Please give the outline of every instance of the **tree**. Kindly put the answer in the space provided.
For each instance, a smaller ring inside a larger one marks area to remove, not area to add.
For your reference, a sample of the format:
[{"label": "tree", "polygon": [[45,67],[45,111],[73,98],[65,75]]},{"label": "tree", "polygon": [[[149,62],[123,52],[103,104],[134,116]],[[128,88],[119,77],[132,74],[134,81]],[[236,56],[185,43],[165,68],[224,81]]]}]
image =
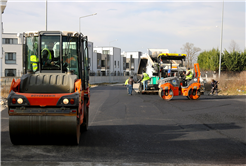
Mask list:
[{"label": "tree", "polygon": [[185,43],[181,49],[183,52],[183,53],[187,54],[186,60],[186,64],[187,68],[190,67],[192,67],[193,61],[195,58],[196,54],[200,51],[202,50],[198,47],[195,47],[193,43],[186,42],[188,43]]},{"label": "tree", "polygon": [[204,70],[208,70],[217,71],[219,68],[219,59],[220,53],[218,49],[213,48],[212,50],[208,51],[204,51],[199,54],[197,62],[198,62],[201,69]]},{"label": "tree", "polygon": [[231,53],[230,53],[226,50],[224,51],[223,64],[227,69],[227,70],[232,71],[241,71],[245,69],[246,61],[245,55],[245,51],[240,53],[240,52],[235,51]]},{"label": "tree", "polygon": [[240,51],[239,45],[233,40],[232,40],[230,44],[229,49],[230,52],[233,52],[238,51],[236,52]]}]

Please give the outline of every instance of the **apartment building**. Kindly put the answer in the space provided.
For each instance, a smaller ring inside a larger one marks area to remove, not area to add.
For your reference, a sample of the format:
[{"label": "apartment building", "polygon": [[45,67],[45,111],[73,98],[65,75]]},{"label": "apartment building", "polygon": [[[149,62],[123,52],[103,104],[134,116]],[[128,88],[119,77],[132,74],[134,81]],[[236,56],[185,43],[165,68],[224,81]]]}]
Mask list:
[{"label": "apartment building", "polygon": [[[138,67],[140,60],[141,55],[142,57],[142,52],[136,51],[135,52],[133,51],[131,52],[122,52],[122,56],[126,59],[122,61],[124,61],[125,61],[125,75],[133,75],[137,73]],[[123,66],[124,66],[124,62],[123,62]]]},{"label": "apartment building", "polygon": [[23,52],[23,43],[22,45],[23,39],[23,34],[21,33],[3,33],[2,36],[2,43],[3,51],[0,64],[1,64],[1,77],[13,76],[17,76],[18,77],[22,75],[23,71],[23,60],[22,56]]},{"label": "apartment building", "polygon": [[91,73],[93,73],[96,75],[102,75],[109,76],[107,75],[118,76],[123,75],[122,66],[122,60],[123,58],[121,56],[121,49],[119,48],[109,46],[107,47],[94,47],[93,49],[93,53],[92,58],[93,66],[91,69]]}]

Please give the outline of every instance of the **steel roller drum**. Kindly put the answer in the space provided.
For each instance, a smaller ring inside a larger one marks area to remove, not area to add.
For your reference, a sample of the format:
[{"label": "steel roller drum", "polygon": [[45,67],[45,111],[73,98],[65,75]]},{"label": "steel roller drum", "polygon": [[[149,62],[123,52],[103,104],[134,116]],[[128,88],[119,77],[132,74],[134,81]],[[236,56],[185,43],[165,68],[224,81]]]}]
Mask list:
[{"label": "steel roller drum", "polygon": [[14,144],[61,144],[59,143],[66,144],[78,144],[79,142],[80,130],[80,125],[78,125],[77,118],[76,116],[10,116],[9,119],[9,129],[11,142]]}]

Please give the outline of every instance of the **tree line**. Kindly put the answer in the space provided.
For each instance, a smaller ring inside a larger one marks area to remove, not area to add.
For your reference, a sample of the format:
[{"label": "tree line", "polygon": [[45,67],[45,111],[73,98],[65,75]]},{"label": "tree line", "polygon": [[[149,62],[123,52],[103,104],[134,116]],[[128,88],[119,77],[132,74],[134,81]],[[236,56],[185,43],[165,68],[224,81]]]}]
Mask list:
[{"label": "tree line", "polygon": [[[246,70],[246,49],[242,52],[234,50],[230,52],[229,52],[225,49],[222,54],[221,57],[221,70],[224,71],[241,71]],[[219,63],[220,53],[219,49],[212,48],[214,49],[207,51],[205,51],[201,52],[198,57],[197,61],[199,64],[201,70],[207,70],[218,71],[219,69]]]}]

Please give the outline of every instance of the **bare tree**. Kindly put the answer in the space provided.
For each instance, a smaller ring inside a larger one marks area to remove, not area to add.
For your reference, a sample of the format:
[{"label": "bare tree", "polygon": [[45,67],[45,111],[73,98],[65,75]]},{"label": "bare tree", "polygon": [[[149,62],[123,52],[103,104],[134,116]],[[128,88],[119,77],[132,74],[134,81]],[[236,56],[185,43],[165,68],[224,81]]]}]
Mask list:
[{"label": "bare tree", "polygon": [[193,43],[186,42],[188,43],[185,43],[181,49],[183,52],[184,53],[187,55],[186,58],[186,67],[189,68],[187,67],[192,67],[193,63],[193,61],[195,58],[196,54],[200,51],[202,50],[198,47],[195,47]]},{"label": "bare tree", "polygon": [[240,51],[239,45],[233,40],[232,40],[229,47],[229,51],[231,52],[238,51],[236,52]]}]

